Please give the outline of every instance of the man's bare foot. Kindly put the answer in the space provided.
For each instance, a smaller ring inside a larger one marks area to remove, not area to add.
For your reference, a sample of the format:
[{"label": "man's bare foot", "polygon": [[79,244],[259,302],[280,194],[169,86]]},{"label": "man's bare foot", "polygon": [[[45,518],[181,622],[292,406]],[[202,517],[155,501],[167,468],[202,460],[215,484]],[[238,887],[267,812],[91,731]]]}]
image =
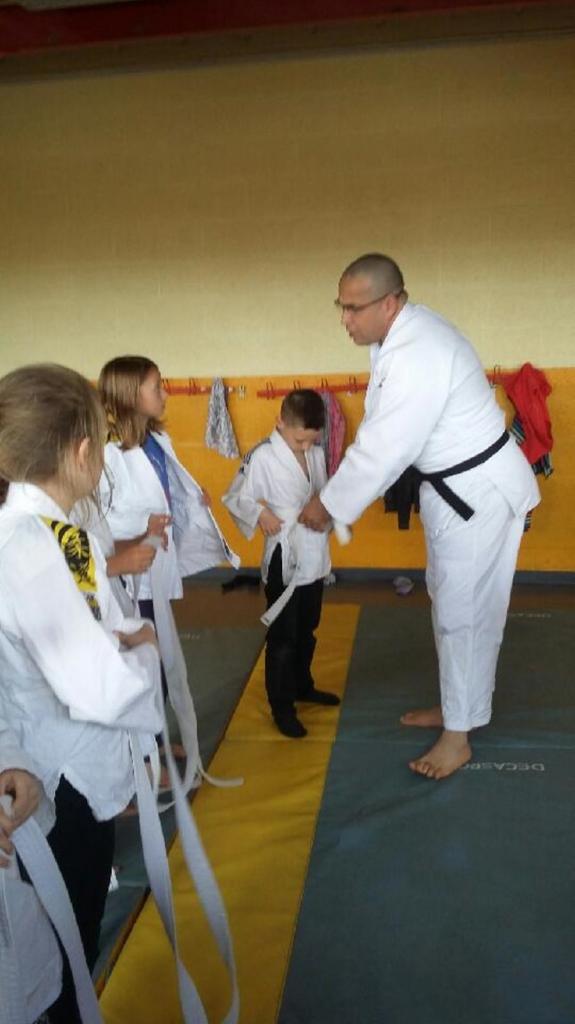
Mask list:
[{"label": "man's bare foot", "polygon": [[445,730],[437,742],[425,755],[409,763],[410,769],[414,772],[422,775],[430,779],[439,780],[447,777],[463,766],[471,759],[472,753],[466,732],[458,732]]},{"label": "man's bare foot", "polygon": [[435,707],[410,711],[401,716],[400,720],[401,724],[408,726],[427,727],[443,727],[443,721],[442,711],[440,706],[433,706]]}]

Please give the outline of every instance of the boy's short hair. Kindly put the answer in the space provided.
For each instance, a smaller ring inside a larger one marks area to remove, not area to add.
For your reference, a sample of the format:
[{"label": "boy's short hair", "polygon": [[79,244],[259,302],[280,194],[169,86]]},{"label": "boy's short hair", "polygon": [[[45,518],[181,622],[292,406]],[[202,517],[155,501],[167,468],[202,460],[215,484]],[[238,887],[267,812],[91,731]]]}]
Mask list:
[{"label": "boy's short hair", "polygon": [[323,401],[319,393],[312,389],[297,389],[292,391],[283,399],[280,412],[281,419],[287,426],[298,426],[305,429],[320,430],[325,426],[325,414]]}]

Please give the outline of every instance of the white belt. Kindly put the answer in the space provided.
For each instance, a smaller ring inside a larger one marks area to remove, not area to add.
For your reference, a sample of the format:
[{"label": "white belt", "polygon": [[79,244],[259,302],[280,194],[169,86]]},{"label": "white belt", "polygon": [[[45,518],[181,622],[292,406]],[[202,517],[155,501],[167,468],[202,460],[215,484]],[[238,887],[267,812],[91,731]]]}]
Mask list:
[{"label": "white belt", "polygon": [[[292,575],[284,590],[278,598],[259,619],[267,628],[277,619],[291,598],[299,582],[301,554],[298,543],[299,532],[297,519],[301,510],[292,508],[280,509],[274,508],[274,512],[283,522],[282,532],[284,541],[287,545],[292,561],[295,565]],[[281,534],[278,541],[282,547],[282,575],[283,573],[283,548]]]},{"label": "white belt", "polygon": [[[204,771],[200,755],[195,708],[188,684],[186,665],[169,600],[161,596],[162,584],[158,555],[151,567],[153,606],[160,656],[164,669],[170,702],[175,713],[187,759],[183,785],[186,792],[201,783],[202,778],[217,786],[237,786],[243,784],[243,778],[239,777],[226,780],[216,779]],[[163,809],[170,805],[161,805]]]},{"label": "white belt", "polygon": [[[175,957],[180,1000],[184,1024],[207,1024],[208,1019],[195,985],[179,954],[168,859],[155,798],[142,755],[137,734],[131,732],[130,739],[134,768],[144,859],[153,896]],[[170,747],[168,729],[164,718],[163,738],[167,765],[174,797],[174,804],[180,842],[189,876],[195,884],[198,896],[229,974],[232,991],[231,1005],[221,1024],[237,1024],[239,1017],[239,994],[236,968],[229,925],[221,894],[201,841]]]},{"label": "white belt", "polygon": [[[267,628],[277,619],[288,603],[298,585],[302,585],[302,580],[306,579],[302,571],[302,555],[300,542],[302,534],[298,527],[297,517],[299,516],[299,511],[295,512],[291,509],[285,511],[282,516],[281,511],[276,511],[277,515],[285,520],[292,520],[284,535],[295,563],[295,569],[285,589],[278,598],[261,617],[262,622]],[[334,530],[338,540],[341,545],[347,544],[351,538],[351,532],[347,526],[339,522],[334,522]],[[307,529],[302,526],[301,530]]]},{"label": "white belt", "polygon": [[[78,926],[64,881],[49,845],[37,823],[32,817],[15,830],[11,837],[15,848],[27,872],[37,896],[53,926],[67,955],[75,984],[78,1007],[83,1024],[103,1024],[90,973],[86,962]],[[4,1012],[8,1014],[6,1021],[10,1024],[30,1024],[22,990],[11,991],[9,985],[9,991],[3,992],[1,1018],[5,1021]],[[4,923],[10,929],[10,921]],[[0,873],[9,870],[0,868]],[[0,878],[0,889],[4,882]]]},{"label": "white belt", "polygon": [[[79,931],[66,887],[48,843],[34,819],[30,818],[13,833],[12,839],[36,892],[58,935],[69,961],[74,981],[79,1011],[83,1024],[103,1024],[91,977],[86,962]],[[195,985],[179,955],[168,858],[155,797],[142,754],[138,733],[130,732],[130,742],[138,803],[140,828],[144,857],[151,890],[175,957],[180,1001],[184,1024],[207,1024],[208,1019]],[[223,900],[203,846],[171,752],[167,724],[164,715],[163,736],[180,841],[189,877],[193,882],[230,978],[232,993],[231,1004],[221,1024],[237,1024],[239,1017],[239,994],[231,934]],[[17,1006],[21,993],[16,991],[4,993],[10,1000],[10,1014],[5,1024],[28,1024],[23,1007]],[[0,913],[0,927],[4,923]]]}]

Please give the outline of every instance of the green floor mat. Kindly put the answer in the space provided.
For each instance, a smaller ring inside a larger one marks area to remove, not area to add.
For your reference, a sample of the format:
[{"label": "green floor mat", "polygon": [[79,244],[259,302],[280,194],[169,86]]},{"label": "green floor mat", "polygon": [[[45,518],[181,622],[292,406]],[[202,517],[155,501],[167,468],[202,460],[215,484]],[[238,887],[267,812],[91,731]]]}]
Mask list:
[{"label": "green floor mat", "polygon": [[427,749],[437,731],[405,729],[397,725],[400,712],[436,698],[433,642],[427,612],[404,607],[364,609],[360,620],[337,740],[333,750],[279,1017],[280,1024],[571,1024],[575,1021],[575,926],[573,920],[575,820],[573,809],[573,750],[575,746],[574,615],[564,612],[510,618],[500,664],[494,722],[475,735],[473,763],[449,779],[437,784],[410,773],[406,760]]}]

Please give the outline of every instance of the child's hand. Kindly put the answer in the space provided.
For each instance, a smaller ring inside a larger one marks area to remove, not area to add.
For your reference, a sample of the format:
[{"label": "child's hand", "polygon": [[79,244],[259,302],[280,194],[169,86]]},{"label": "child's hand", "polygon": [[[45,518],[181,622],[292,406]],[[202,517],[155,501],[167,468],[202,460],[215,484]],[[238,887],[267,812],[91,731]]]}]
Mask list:
[{"label": "child's hand", "polygon": [[[0,807],[0,849],[7,854],[13,853],[13,848],[9,838],[12,832],[32,815],[38,807],[42,791],[41,783],[35,776],[26,771],[19,769],[8,769],[0,774],[0,795],[9,795],[13,798],[10,815]],[[9,861],[0,855],[0,867],[8,867]]]},{"label": "child's hand", "polygon": [[201,497],[202,504],[210,509],[212,505],[212,500],[209,492],[202,488]]},{"label": "child's hand", "polygon": [[167,527],[172,523],[172,516],[163,514],[151,514],[148,521],[147,536],[159,536],[162,541],[162,546],[165,551],[168,547],[168,537],[166,531]]},{"label": "child's hand", "polygon": [[157,637],[153,626],[149,623],[144,623],[140,629],[133,633],[129,634],[117,631],[117,635],[123,645],[131,649],[139,646],[145,643],[151,643],[153,646],[158,647]]},{"label": "child's hand", "polygon": [[107,573],[108,577],[123,575],[138,575],[147,571],[151,566],[156,554],[156,548],[147,543],[139,543],[129,546],[111,556],[107,560]]},{"label": "child's hand", "polygon": [[279,519],[269,508],[263,508],[258,519],[258,524],[264,536],[275,536],[280,532],[283,525],[283,520]]}]

